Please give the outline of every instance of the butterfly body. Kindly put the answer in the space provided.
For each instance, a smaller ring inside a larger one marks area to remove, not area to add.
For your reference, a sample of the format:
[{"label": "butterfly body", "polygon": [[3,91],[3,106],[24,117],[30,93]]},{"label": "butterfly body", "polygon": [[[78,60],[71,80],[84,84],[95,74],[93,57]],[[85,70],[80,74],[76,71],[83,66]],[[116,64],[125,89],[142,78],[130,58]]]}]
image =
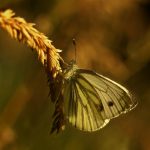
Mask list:
[{"label": "butterfly body", "polygon": [[73,79],[76,75],[76,70],[77,72],[78,66],[74,63],[76,62],[72,60],[68,66],[68,68],[64,71],[63,76],[63,77],[65,80],[69,80]]},{"label": "butterfly body", "polygon": [[89,131],[89,132],[97,130],[105,126],[109,121],[109,120],[129,111],[134,108],[136,104],[132,99],[132,97],[126,88],[108,78],[98,74],[92,71],[83,69],[79,69],[73,60],[69,65],[69,67],[65,70],[63,74],[64,82],[63,91],[65,107],[65,113],[70,123],[77,128],[84,131]]}]

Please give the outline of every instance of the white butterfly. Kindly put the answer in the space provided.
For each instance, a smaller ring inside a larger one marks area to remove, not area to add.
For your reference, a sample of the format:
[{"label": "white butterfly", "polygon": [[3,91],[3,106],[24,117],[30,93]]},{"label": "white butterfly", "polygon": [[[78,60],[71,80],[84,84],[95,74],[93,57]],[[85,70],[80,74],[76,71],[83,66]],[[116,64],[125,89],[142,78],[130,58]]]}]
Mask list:
[{"label": "white butterfly", "polygon": [[115,82],[110,79],[96,73],[92,71],[83,69],[79,69],[73,60],[72,62],[64,72],[63,74],[64,82],[63,91],[65,107],[65,113],[70,123],[77,128],[84,131],[94,131],[104,127],[109,121],[109,120],[118,116],[121,114],[126,113],[135,107],[137,103],[133,101],[132,97],[127,89]]}]

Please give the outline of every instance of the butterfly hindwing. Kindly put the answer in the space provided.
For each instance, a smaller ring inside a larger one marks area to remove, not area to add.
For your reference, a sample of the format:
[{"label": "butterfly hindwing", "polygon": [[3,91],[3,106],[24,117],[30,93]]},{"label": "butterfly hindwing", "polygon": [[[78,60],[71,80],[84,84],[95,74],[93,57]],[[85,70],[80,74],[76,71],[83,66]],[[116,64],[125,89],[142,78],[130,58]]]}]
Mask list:
[{"label": "butterfly hindwing", "polygon": [[[107,117],[102,116],[101,112],[99,111],[104,108],[103,107],[98,95],[96,91],[90,83],[84,78],[82,78],[78,77],[74,79],[69,81],[65,87],[65,93],[70,93],[70,97],[66,97],[69,94],[63,94],[65,95],[66,110],[68,111],[66,112],[69,121],[72,125],[81,130],[88,131],[94,131],[99,129],[106,125],[109,121],[110,120],[105,118]],[[68,89],[67,87],[69,87],[69,91]]]}]

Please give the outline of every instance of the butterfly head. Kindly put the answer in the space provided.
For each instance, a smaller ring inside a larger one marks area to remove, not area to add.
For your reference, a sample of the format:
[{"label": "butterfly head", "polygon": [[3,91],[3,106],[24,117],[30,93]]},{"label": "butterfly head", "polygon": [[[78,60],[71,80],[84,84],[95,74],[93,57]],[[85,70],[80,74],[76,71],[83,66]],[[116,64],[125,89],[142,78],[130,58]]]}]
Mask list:
[{"label": "butterfly head", "polygon": [[64,70],[64,77],[67,81],[68,80],[74,77],[76,73],[76,71],[78,68],[76,64],[76,61],[75,60],[71,60],[69,64],[68,63],[68,67]]}]

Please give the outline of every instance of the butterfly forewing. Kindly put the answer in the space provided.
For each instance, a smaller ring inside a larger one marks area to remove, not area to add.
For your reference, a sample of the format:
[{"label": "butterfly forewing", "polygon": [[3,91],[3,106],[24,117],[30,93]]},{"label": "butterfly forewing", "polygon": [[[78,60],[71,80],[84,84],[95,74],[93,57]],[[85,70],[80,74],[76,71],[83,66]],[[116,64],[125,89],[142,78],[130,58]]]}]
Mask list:
[{"label": "butterfly forewing", "polygon": [[122,113],[125,111],[125,112],[135,107],[137,102],[133,100],[131,95],[127,89],[119,84],[111,80],[110,79],[98,74],[94,72],[89,70],[79,69],[76,71],[87,80],[95,88],[98,93],[99,91],[99,96],[101,96],[101,100],[104,99],[110,107],[112,106],[116,106],[118,110]]}]

